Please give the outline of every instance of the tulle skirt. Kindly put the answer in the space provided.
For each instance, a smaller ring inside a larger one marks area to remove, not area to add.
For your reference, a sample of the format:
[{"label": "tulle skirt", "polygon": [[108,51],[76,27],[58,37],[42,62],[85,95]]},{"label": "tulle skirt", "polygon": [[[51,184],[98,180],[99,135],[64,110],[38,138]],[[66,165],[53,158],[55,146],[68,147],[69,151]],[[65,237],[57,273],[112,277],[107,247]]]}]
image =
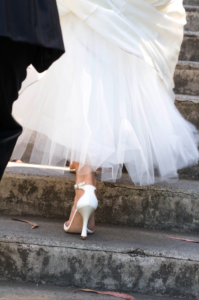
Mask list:
[{"label": "tulle skirt", "polygon": [[72,13],[62,18],[61,22],[66,52],[49,70],[41,80],[26,89],[14,105],[13,115],[23,125],[24,130],[19,139],[12,157],[21,158],[29,144],[33,143],[30,159],[30,162],[45,165],[66,166],[66,160],[79,162],[81,171],[82,166],[88,164],[94,172],[100,167],[102,180],[115,180],[121,176],[124,164],[133,182],[142,185],[153,184],[155,180],[155,174],[164,179],[177,177],[177,170],[197,163],[199,156],[195,136],[196,128],[182,117],[174,105],[174,95],[172,91],[168,93],[156,71],[144,61],[122,50],[101,36]]}]

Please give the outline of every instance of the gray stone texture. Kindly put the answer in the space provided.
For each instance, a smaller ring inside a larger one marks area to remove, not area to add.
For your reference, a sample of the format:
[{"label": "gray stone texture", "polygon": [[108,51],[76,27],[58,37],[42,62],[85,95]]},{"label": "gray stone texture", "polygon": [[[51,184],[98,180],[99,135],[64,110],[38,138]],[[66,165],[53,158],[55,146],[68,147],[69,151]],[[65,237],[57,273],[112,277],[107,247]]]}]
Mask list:
[{"label": "gray stone texture", "polygon": [[186,11],[187,15],[187,23],[185,27],[185,30],[190,31],[199,31],[199,4],[198,2],[198,6],[185,6]]},{"label": "gray stone texture", "polygon": [[178,95],[176,95],[176,99],[175,104],[178,109],[185,119],[192,123],[199,129],[199,97],[197,96]]},{"label": "gray stone texture", "polygon": [[183,4],[186,5],[190,5],[194,6],[199,5],[199,0],[183,0]]},{"label": "gray stone texture", "polygon": [[[107,299],[105,300],[122,299],[111,296],[98,294],[78,291],[79,292],[74,293],[75,287],[69,287],[50,285],[41,284],[27,283],[14,282],[4,281],[0,281],[0,299],[92,299],[90,300],[97,299]],[[148,295],[142,295],[134,293],[133,296],[137,299],[172,299],[174,298],[162,297],[154,296],[152,297]],[[181,297],[177,299],[182,299]]]},{"label": "gray stone texture", "polygon": [[[31,230],[28,224],[13,221],[5,217],[0,217],[0,278],[4,280],[12,280],[70,286],[103,290],[110,290],[153,295],[161,295],[191,299],[199,298],[199,256],[198,245],[165,238],[170,232],[102,225],[97,227],[96,232],[85,241],[81,240],[79,235],[63,233],[63,221],[38,219],[34,217],[29,220],[39,223],[39,229]],[[198,235],[173,233],[175,237],[198,239]]]},{"label": "gray stone texture", "polygon": [[199,62],[198,62],[179,61],[176,68],[175,73],[174,79],[175,83],[175,88],[174,90],[176,94],[197,95],[195,96],[199,95]]},{"label": "gray stone texture", "polygon": [[[97,194],[99,201],[99,207],[96,213],[96,219],[98,223],[104,223],[142,227],[186,231],[199,232],[199,185],[197,181],[189,181],[185,180],[164,182],[152,186],[144,187],[134,186],[130,181],[127,174],[124,174],[123,178],[117,183],[98,182],[97,190]],[[69,216],[74,197],[74,188],[73,188],[75,176],[67,172],[62,176],[56,176],[49,171],[34,170],[35,174],[31,174],[32,170],[30,168],[25,170],[23,175],[23,167],[17,170],[22,174],[12,173],[6,173],[2,181],[0,188],[0,214],[50,217],[54,218],[58,217],[65,218]]]},{"label": "gray stone texture", "polygon": [[185,32],[184,38],[183,41],[179,58],[180,61],[199,61],[199,50],[198,52],[199,46],[199,33],[197,32]]},{"label": "gray stone texture", "polygon": [[199,181],[199,162],[198,165],[191,167],[182,169],[178,171],[179,175],[179,176],[181,179],[185,179],[190,180],[190,179]]}]

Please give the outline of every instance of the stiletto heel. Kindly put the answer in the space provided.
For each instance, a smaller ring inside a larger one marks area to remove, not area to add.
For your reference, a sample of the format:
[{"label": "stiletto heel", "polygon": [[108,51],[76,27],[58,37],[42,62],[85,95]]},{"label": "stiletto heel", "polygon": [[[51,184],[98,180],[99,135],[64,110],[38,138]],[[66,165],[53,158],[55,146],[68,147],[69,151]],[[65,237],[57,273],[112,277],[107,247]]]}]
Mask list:
[{"label": "stiletto heel", "polygon": [[98,205],[98,201],[96,197],[95,192],[96,188],[94,186],[90,185],[86,185],[86,182],[82,182],[84,183],[77,184],[74,186],[75,190],[77,189],[81,189],[85,191],[84,195],[80,198],[77,204],[77,208],[68,227],[64,224],[64,231],[70,233],[81,233],[81,237],[82,239],[86,239],[87,237],[87,233],[91,233],[94,231],[89,230],[88,227],[88,223],[89,219],[93,212],[97,209]]},{"label": "stiletto heel", "polygon": [[88,222],[90,217],[95,210],[96,209],[91,206],[85,206],[83,207],[78,210],[77,210],[81,215],[83,219],[83,224],[82,228],[81,237],[82,239],[86,239],[87,238],[87,234]]}]

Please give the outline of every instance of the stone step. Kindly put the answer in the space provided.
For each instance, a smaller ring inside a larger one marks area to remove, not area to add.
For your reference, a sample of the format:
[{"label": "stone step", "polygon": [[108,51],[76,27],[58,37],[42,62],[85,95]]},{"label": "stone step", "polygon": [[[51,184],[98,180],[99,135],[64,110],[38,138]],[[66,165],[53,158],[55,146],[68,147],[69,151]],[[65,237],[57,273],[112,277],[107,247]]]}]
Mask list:
[{"label": "stone step", "polygon": [[186,5],[185,7],[187,15],[187,23],[185,27],[185,30],[190,31],[194,31],[198,32],[199,30],[199,4],[198,2],[198,6],[194,6]]},{"label": "stone step", "polygon": [[183,41],[179,58],[182,61],[199,61],[199,50],[198,52],[199,46],[199,32],[187,31],[185,31],[185,33]]},{"label": "stone step", "polygon": [[[66,234],[63,230],[63,220],[45,220],[34,218],[28,219],[38,223],[39,228],[32,230],[28,224],[13,221],[6,217],[0,216],[0,279],[4,280],[40,283],[63,286],[74,286],[78,288],[85,288],[101,290],[108,290],[131,293],[137,293],[151,295],[157,295],[173,297],[183,297],[187,299],[199,299],[199,257],[198,244],[190,243],[164,238],[171,235],[171,232],[106,225],[98,225],[94,234],[89,236],[87,240],[81,240],[79,234]],[[198,240],[198,235],[178,233],[172,233],[176,237]]]},{"label": "stone step", "polygon": [[176,68],[174,78],[175,84],[175,88],[174,90],[176,94],[199,96],[199,62],[183,61],[179,61]]},{"label": "stone step", "polygon": [[199,0],[183,0],[183,4],[186,5],[190,5],[195,6],[199,5]]},{"label": "stone step", "polygon": [[[192,123],[199,129],[199,96],[181,95],[176,95],[176,99],[175,104],[178,109],[185,119],[191,122]],[[199,181],[199,178],[198,179]]]},{"label": "stone step", "polygon": [[[188,96],[184,95],[176,95],[176,100],[175,104],[178,109],[184,117],[186,119],[197,127],[198,131],[199,129],[199,97]],[[199,163],[198,161],[198,165],[193,166],[179,170],[178,169],[179,178],[182,179],[191,180],[195,180],[199,181]],[[198,145],[198,150],[199,148],[199,143]],[[199,140],[199,137],[196,139]]]},{"label": "stone step", "polygon": [[197,166],[195,166],[187,168],[185,168],[181,170],[178,171],[179,175],[179,178],[188,180],[192,179],[193,180],[198,180],[199,182],[199,162]]},{"label": "stone step", "polygon": [[[26,282],[12,282],[0,280],[0,299],[40,299],[86,299],[95,300],[93,299],[119,300],[123,298],[118,298],[111,296],[100,294],[79,291],[75,293],[73,292],[77,289],[75,287],[61,286],[50,285],[42,284],[38,284]],[[151,299],[151,295],[133,293],[133,296],[136,300],[141,299]],[[153,296],[153,299],[173,299],[173,297],[157,296]],[[176,299],[183,299],[181,298],[175,298]]]},{"label": "stone step", "polygon": [[191,6],[189,5],[185,6],[186,11],[187,15],[187,23],[185,27],[185,30],[190,31],[194,31],[198,32],[199,30],[199,4],[198,2],[198,6]]},{"label": "stone step", "polygon": [[[198,181],[183,180],[158,183],[152,186],[139,187],[132,184],[127,174],[123,174],[122,179],[115,183],[111,183],[98,181],[97,190],[97,194],[99,201],[99,206],[96,212],[96,219],[98,223],[105,223],[119,225],[143,227],[188,232],[195,232],[199,233],[199,186]],[[66,168],[65,174],[60,174],[51,168],[39,169],[35,166],[20,167],[16,163],[14,167],[8,167],[2,181],[0,191],[0,214],[13,215],[19,215],[58,218],[63,218],[67,219],[69,216],[74,197],[74,191],[75,175],[70,173]]]}]

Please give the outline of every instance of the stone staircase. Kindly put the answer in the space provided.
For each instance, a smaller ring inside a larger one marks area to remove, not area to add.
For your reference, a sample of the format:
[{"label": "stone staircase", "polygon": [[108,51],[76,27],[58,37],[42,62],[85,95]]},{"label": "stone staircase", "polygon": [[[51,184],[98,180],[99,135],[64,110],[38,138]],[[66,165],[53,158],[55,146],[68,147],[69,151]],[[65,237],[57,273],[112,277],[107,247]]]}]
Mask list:
[{"label": "stone staircase", "polygon": [[[175,86],[176,100],[175,104],[181,113],[187,120],[191,122],[199,129],[199,0],[184,0],[184,3],[187,14],[187,24],[185,27],[185,32],[178,64],[176,68],[174,79],[175,81]],[[184,169],[179,171],[179,175],[181,179],[186,179],[199,180],[199,165],[191,168]]]},{"label": "stone staircase", "polygon": [[[68,215],[73,201],[75,176],[66,170],[63,175],[51,168],[40,169],[35,166],[17,165],[11,164],[7,169],[0,187],[0,288],[2,279],[19,282],[28,282],[105,290],[151,295],[151,299],[158,296],[163,297],[194,299],[199,299],[199,244],[191,243],[166,238],[166,236],[199,240],[199,165],[179,171],[180,180],[160,183],[147,187],[137,187],[131,183],[127,174],[123,174],[122,179],[116,183],[98,182],[98,190],[99,208],[96,214],[96,220],[98,224],[95,234],[88,237],[87,241],[82,241],[78,235],[65,234],[62,229],[63,223]],[[176,94],[176,105],[186,119],[193,122],[199,129],[199,0],[188,0],[184,2],[188,16],[188,22],[179,62],[175,72]],[[31,230],[30,225],[11,220],[11,216],[17,217],[39,223],[39,228]]]}]

